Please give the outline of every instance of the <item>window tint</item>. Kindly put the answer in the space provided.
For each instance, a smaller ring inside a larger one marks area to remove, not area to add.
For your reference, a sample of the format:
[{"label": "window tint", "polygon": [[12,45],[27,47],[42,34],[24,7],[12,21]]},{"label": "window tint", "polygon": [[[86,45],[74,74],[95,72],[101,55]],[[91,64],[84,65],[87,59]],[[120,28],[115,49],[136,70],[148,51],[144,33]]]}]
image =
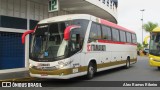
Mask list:
[{"label": "window tint", "polygon": [[93,23],[92,22],[91,29],[90,33],[89,38],[91,41],[99,39],[101,39],[101,29],[100,25]]},{"label": "window tint", "polygon": [[119,41],[119,30],[112,28],[112,40],[115,41]]},{"label": "window tint", "polygon": [[81,28],[79,28],[80,34],[80,41],[82,44],[81,44],[83,47],[83,44],[85,36],[88,25],[89,21],[88,20],[78,19],[77,20],[73,20],[72,24],[75,25],[81,26]]},{"label": "window tint", "polygon": [[73,20],[72,24],[75,25],[81,26],[82,27],[78,30],[82,31],[80,32],[81,36],[81,38],[84,38],[85,36],[88,25],[89,21],[87,20],[79,19],[75,19],[77,20]]},{"label": "window tint", "polygon": [[128,32],[126,33],[127,37],[127,42],[131,42],[130,43],[132,42],[131,37],[131,33]]},{"label": "window tint", "polygon": [[70,46],[69,44],[70,48],[70,55],[72,55],[76,53],[80,50],[81,50],[82,46],[82,43],[80,39],[80,30],[78,29],[74,29],[71,31],[71,35]]},{"label": "window tint", "polygon": [[109,27],[103,26],[102,27],[102,36],[103,34],[102,39],[111,40],[112,36],[111,38],[111,29]]},{"label": "window tint", "polygon": [[120,31],[120,41],[122,42],[126,42],[126,35],[124,31]]},{"label": "window tint", "polygon": [[137,39],[135,34],[132,34],[132,43],[137,43]]},{"label": "window tint", "polygon": [[97,26],[98,37],[97,35],[98,38],[96,39],[102,39],[101,35],[102,37],[101,32],[101,26],[99,24],[95,25]]}]

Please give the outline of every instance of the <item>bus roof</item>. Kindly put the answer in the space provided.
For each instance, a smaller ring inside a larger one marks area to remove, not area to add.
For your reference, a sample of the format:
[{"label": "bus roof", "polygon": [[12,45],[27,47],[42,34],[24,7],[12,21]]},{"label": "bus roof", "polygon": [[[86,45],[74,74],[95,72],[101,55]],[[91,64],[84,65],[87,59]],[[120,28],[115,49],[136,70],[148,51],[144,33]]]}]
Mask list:
[{"label": "bus roof", "polygon": [[62,15],[49,18],[45,19],[40,21],[39,24],[48,23],[56,22],[65,21],[77,19],[85,19],[90,20],[91,15],[85,14],[71,14],[67,15]]},{"label": "bus roof", "polygon": [[49,23],[56,22],[65,21],[77,19],[84,19],[89,20],[102,24],[112,27],[118,29],[125,31],[132,32],[130,33],[135,33],[135,32],[125,28],[116,24],[111,22],[97,17],[87,14],[70,14],[68,15],[64,15],[52,17],[47,19],[42,20],[37,24]]},{"label": "bus roof", "polygon": [[125,31],[130,32],[135,34],[135,32],[121,26],[116,24],[103,19],[101,19],[101,24],[103,24],[111,27]]},{"label": "bus roof", "polygon": [[153,29],[152,33],[153,32],[160,32],[160,27],[155,27],[157,28]]}]

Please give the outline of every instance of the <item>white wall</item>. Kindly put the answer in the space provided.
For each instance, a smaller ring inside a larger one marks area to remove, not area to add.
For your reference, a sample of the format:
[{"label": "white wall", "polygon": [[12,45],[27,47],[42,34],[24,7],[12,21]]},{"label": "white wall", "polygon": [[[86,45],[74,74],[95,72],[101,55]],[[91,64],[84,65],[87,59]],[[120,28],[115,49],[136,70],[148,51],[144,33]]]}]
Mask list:
[{"label": "white wall", "polygon": [[[1,15],[10,16],[14,17],[27,18],[27,1],[28,0],[0,0],[0,13]],[[60,15],[67,14],[67,12],[63,11],[56,12],[52,13],[48,13],[48,0],[29,0],[28,1],[30,1],[30,19],[34,20],[38,20],[38,21],[46,18],[55,16]]]},{"label": "white wall", "polygon": [[[28,30],[30,26],[29,22],[30,24],[29,20],[31,19],[32,20],[36,20],[38,21],[46,18],[55,16],[65,14],[67,14],[67,12],[63,11],[51,13],[48,13],[48,0],[0,0],[0,15],[15,17],[23,18],[27,19],[27,28]],[[14,72],[23,71],[28,69],[29,49],[28,50],[29,46],[29,38],[27,35],[26,39],[25,48],[25,68],[16,69],[4,70],[0,70],[2,74],[3,73]],[[8,28],[4,28],[0,27],[0,31],[9,32],[13,32],[22,33],[26,30],[16,29]]]},{"label": "white wall", "polygon": [[[27,0],[1,0],[0,7],[1,11],[1,15],[10,16],[23,18],[27,18]],[[30,18],[34,20],[40,20],[48,17],[48,9],[47,5],[38,3],[31,1],[31,7]],[[46,14],[43,13],[45,12]]]}]

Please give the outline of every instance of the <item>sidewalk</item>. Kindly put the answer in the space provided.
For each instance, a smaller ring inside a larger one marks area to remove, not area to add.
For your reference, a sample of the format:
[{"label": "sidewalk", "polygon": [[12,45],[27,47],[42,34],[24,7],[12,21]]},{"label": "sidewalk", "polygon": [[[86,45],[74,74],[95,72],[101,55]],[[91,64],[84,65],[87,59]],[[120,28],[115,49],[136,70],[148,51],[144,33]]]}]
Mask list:
[{"label": "sidewalk", "polygon": [[29,77],[29,72],[27,71],[23,71],[21,72],[16,72],[10,73],[0,74],[0,80],[12,79],[19,78],[24,78]]}]

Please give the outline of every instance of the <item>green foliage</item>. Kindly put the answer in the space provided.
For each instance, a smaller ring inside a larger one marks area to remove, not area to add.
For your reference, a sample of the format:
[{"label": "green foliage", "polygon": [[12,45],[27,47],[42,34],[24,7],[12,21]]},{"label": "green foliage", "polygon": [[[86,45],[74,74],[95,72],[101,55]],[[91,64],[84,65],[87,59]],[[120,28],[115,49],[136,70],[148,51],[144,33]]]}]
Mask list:
[{"label": "green foliage", "polygon": [[148,47],[148,44],[145,44],[145,42],[143,42],[143,47],[146,48]]},{"label": "green foliage", "polygon": [[149,20],[149,22],[143,25],[144,30],[147,32],[151,32],[154,28],[158,27],[158,24],[156,23],[150,22]]},{"label": "green foliage", "polygon": [[138,52],[140,49],[141,51],[143,47],[141,43],[137,43],[137,48]]}]

